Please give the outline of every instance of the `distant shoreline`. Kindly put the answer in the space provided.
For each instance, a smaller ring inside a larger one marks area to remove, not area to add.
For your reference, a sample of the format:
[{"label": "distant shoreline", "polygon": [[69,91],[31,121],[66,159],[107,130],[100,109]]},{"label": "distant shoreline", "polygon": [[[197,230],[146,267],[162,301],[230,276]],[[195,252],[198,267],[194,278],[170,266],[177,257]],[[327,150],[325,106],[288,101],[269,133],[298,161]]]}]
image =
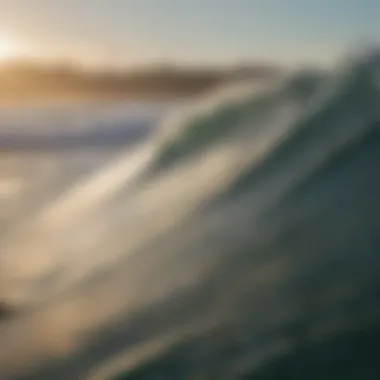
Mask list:
[{"label": "distant shoreline", "polygon": [[238,80],[261,80],[271,78],[279,73],[278,69],[268,66],[257,66],[222,69],[166,68],[153,68],[149,70],[122,72],[86,72],[75,68],[55,67],[41,67],[29,64],[19,63],[0,68],[0,106],[8,105],[29,104],[38,102],[49,103],[115,101],[165,101],[194,98],[224,84]]}]

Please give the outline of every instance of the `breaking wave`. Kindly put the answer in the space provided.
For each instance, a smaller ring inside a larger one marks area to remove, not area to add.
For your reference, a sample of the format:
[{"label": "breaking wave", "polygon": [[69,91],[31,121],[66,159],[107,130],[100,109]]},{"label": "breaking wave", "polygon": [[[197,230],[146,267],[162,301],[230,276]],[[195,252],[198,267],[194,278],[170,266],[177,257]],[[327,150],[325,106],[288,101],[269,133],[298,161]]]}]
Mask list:
[{"label": "breaking wave", "polygon": [[[74,188],[41,211],[32,215],[3,238],[0,270],[3,298],[32,309],[31,322],[22,322],[30,329],[50,323],[46,336],[54,328],[63,329],[56,320],[63,308],[76,316],[64,322],[64,339],[71,336],[63,352],[55,341],[61,363],[47,349],[53,338],[23,343],[23,355],[42,361],[49,358],[53,365],[45,365],[35,378],[144,379],[323,379],[327,378],[372,379],[379,370],[376,354],[379,347],[380,281],[380,197],[380,59],[372,52],[349,61],[329,72],[305,71],[296,73],[254,90],[249,86],[207,99],[174,117],[142,145]],[[37,267],[24,265],[27,252],[38,263]],[[46,347],[34,351],[29,347],[34,344]]]}]

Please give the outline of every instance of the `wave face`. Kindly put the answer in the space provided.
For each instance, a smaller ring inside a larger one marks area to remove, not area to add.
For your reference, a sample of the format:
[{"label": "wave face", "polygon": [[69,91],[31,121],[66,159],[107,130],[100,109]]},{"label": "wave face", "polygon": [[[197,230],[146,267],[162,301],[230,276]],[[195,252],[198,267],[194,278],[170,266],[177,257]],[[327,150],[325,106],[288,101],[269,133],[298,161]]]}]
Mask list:
[{"label": "wave face", "polygon": [[[259,89],[247,87],[208,99],[173,118],[144,144],[77,186],[16,227],[3,238],[1,274],[4,297],[25,307],[23,315],[8,323],[7,337],[23,334],[18,344],[0,350],[0,361],[15,357],[31,364],[25,379],[177,379],[374,379],[378,374],[380,295],[380,175],[380,59],[372,52],[349,61],[329,72],[299,72]],[[32,268],[24,265],[26,251],[40,265]]]}]

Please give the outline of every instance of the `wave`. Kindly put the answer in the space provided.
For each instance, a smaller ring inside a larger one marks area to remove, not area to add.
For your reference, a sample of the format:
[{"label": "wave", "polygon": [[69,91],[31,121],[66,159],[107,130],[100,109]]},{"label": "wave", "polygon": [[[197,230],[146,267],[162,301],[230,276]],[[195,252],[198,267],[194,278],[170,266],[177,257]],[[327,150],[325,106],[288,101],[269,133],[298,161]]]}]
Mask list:
[{"label": "wave", "polygon": [[49,151],[53,152],[84,149],[102,149],[125,148],[130,145],[134,145],[148,136],[156,121],[161,119],[168,109],[175,106],[180,107],[180,103],[171,105],[158,102],[155,104],[140,105],[132,103],[127,105],[118,103],[104,104],[55,105],[45,106],[25,105],[14,108],[10,107],[0,107],[0,149],[2,153],[6,152],[35,153]]},{"label": "wave", "polygon": [[[165,378],[179,379],[210,378],[228,379],[327,378],[353,375],[352,366],[336,366],[337,360],[357,360],[361,379],[371,379],[379,368],[376,362],[376,342],[370,335],[378,336],[380,243],[380,180],[378,174],[380,159],[380,61],[374,52],[347,61],[329,72],[305,71],[292,74],[258,89],[246,86],[206,99],[170,120],[142,146],[78,186],[15,229],[2,243],[1,279],[4,296],[26,305],[41,305],[24,329],[41,327],[40,346],[51,342],[51,326],[58,329],[64,324],[65,338],[71,337],[62,354],[59,343],[56,356],[65,355],[64,365],[40,348],[37,359],[49,357],[53,364],[44,366],[36,378],[143,379]],[[25,265],[25,252],[38,259],[39,266],[31,268]],[[76,318],[56,321],[63,308],[66,314],[71,311]],[[369,352],[364,359],[355,348],[359,341]],[[36,341],[32,339],[22,350],[36,360],[30,352]],[[15,322],[14,331],[21,327]]]}]

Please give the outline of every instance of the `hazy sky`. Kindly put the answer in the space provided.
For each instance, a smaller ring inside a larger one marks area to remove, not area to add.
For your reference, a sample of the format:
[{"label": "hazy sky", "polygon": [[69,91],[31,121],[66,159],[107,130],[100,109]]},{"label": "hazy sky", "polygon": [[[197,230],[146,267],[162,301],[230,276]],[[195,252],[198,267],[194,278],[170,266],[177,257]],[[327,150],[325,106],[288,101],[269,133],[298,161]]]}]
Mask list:
[{"label": "hazy sky", "polygon": [[76,60],[89,64],[107,65],[148,63],[170,61],[192,63],[226,63],[244,60],[279,60],[287,62],[310,61],[327,61],[360,40],[380,41],[380,0],[374,0],[0,0],[0,35],[9,36],[14,40],[18,50],[24,54],[55,59]]}]

